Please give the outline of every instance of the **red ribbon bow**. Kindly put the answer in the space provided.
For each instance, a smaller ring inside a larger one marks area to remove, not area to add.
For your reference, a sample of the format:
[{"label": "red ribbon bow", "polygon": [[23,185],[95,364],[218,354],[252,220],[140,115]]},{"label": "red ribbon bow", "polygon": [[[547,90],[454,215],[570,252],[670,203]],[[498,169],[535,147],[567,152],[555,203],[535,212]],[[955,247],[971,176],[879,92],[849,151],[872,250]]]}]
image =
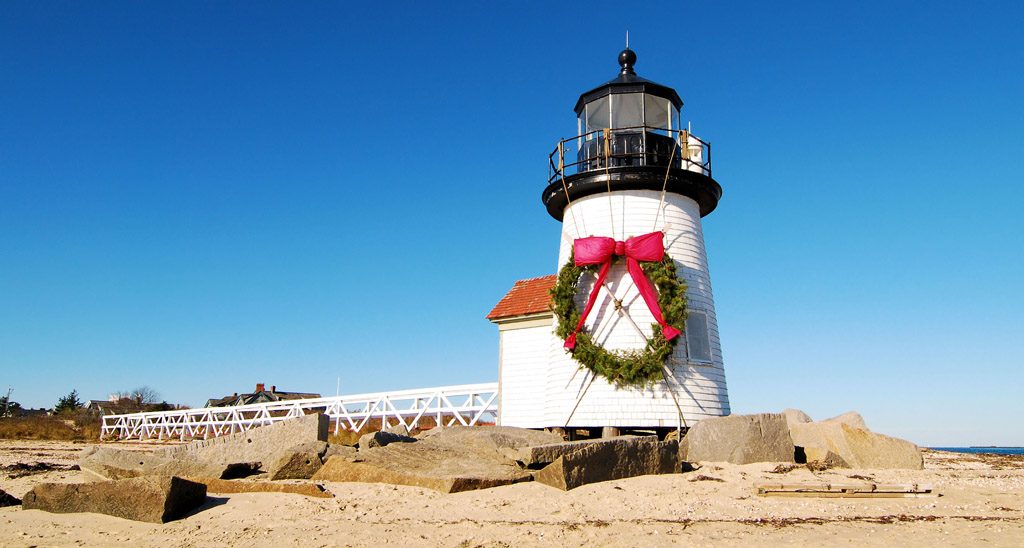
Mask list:
[{"label": "red ribbon bow", "polygon": [[597,295],[608,273],[614,255],[626,256],[628,272],[655,319],[661,326],[664,337],[669,341],[682,333],[665,322],[657,299],[657,295],[642,269],[640,262],[660,262],[664,256],[663,233],[659,231],[627,239],[623,242],[607,237],[590,237],[575,239],[574,244],[574,258],[576,266],[602,265],[596,282],[574,331],[565,341],[564,348],[571,350],[575,348],[577,334],[582,328],[588,315],[595,304]]}]

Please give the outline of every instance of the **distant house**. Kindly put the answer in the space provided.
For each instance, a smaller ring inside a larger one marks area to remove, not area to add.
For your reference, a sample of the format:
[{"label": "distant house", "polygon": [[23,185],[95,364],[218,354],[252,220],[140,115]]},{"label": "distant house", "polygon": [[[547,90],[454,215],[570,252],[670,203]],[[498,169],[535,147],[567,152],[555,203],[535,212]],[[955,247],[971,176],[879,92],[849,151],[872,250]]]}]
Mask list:
[{"label": "distant house", "polygon": [[216,407],[235,406],[279,401],[303,399],[320,398],[322,395],[315,393],[307,393],[278,391],[273,384],[268,391],[263,383],[257,383],[253,393],[243,394],[236,393],[232,395],[214,399],[207,400],[205,407]]},{"label": "distant house", "polygon": [[120,402],[113,400],[94,400],[88,400],[85,406],[85,410],[103,414],[112,412],[113,408],[118,406]]},{"label": "distant house", "polygon": [[123,397],[117,394],[111,394],[107,400],[101,400],[91,399],[86,402],[84,407],[86,411],[102,415],[131,413],[145,410],[145,405],[138,400],[128,397]]},{"label": "distant house", "polygon": [[166,402],[152,403],[143,403],[140,398],[124,397],[114,394],[106,400],[98,400],[92,399],[85,402],[84,409],[88,412],[101,415],[111,415],[153,411],[161,411],[177,409],[186,409],[187,407],[183,405],[170,404]]}]

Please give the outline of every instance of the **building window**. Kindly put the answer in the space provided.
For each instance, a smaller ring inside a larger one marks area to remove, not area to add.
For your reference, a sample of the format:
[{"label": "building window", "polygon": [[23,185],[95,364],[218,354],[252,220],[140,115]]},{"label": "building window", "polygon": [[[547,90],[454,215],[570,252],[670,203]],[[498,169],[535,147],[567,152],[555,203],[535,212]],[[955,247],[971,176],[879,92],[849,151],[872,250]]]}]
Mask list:
[{"label": "building window", "polygon": [[708,363],[712,362],[711,347],[706,312],[689,311],[687,319],[685,332],[687,348],[687,355],[689,360],[695,362],[703,362]]}]

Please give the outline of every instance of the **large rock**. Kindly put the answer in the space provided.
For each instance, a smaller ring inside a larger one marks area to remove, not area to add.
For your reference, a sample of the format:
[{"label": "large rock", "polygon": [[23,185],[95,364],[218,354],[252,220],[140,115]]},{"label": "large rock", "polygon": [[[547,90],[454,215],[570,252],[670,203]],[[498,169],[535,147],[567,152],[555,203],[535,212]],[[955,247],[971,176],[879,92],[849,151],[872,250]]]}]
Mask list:
[{"label": "large rock", "polygon": [[858,412],[850,411],[820,422],[830,422],[846,424],[852,427],[867,430],[869,430],[862,416]]},{"label": "large rock", "polygon": [[412,434],[408,427],[404,425],[400,424],[395,424],[393,425],[388,425],[382,428],[381,427],[381,431],[389,433],[408,437],[412,435]]},{"label": "large rock", "polygon": [[634,436],[620,436],[613,438],[595,439],[555,443],[521,448],[513,452],[508,452],[509,456],[514,456],[515,460],[525,466],[532,467],[549,464],[561,457],[579,450],[590,445],[606,443],[610,440],[620,441],[633,438],[642,439]]},{"label": "large rock", "polygon": [[294,479],[309,479],[319,470],[323,463],[322,459],[328,448],[328,444],[323,441],[312,441],[293,447],[266,468],[266,472],[271,480]]},{"label": "large rock", "polygon": [[813,419],[806,413],[799,409],[787,408],[782,413],[784,414],[789,425],[796,424],[813,422]]},{"label": "large rock", "polygon": [[[427,488],[443,493],[451,493],[488,488],[531,480],[531,475],[510,462],[506,463],[482,462],[460,455],[445,455],[412,444],[401,449],[416,447],[411,451],[394,451],[384,455],[374,455],[365,460],[358,459],[351,461],[336,457],[331,458],[312,479],[320,481],[383,483]],[[375,448],[371,452],[381,451],[386,448]]]},{"label": "large rock", "polygon": [[783,414],[757,414],[755,415],[734,415],[704,419],[694,425],[686,434],[680,444],[679,456],[681,460],[691,462],[728,462],[736,464],[746,464],[760,462],[794,462],[794,446],[786,418]]},{"label": "large rock", "polygon": [[314,480],[351,482],[376,482],[423,487],[446,493],[486,488],[531,480],[531,473],[506,456],[507,450],[514,450],[532,445],[549,444],[561,439],[551,434],[523,429],[503,427],[457,427],[440,430],[413,443],[398,443],[361,450],[356,457],[332,456],[314,476]]},{"label": "large rock", "polygon": [[323,462],[327,462],[330,457],[337,456],[347,459],[356,458],[358,451],[355,447],[337,444],[330,444],[322,458]]},{"label": "large rock", "polygon": [[227,436],[213,438],[168,449],[168,455],[175,459],[189,459],[212,463],[261,462],[266,466],[282,453],[290,452],[294,447],[313,442],[327,442],[329,418],[322,414],[311,414],[296,418],[280,421],[274,424]]},{"label": "large rock", "polygon": [[4,507],[11,506],[20,505],[22,501],[0,489],[0,507]]},{"label": "large rock", "polygon": [[416,438],[398,433],[383,430],[366,434],[360,437],[358,444],[359,450],[364,450],[377,447],[384,447],[391,443],[406,443],[417,442]]},{"label": "large rock", "polygon": [[[110,447],[92,447],[85,450],[79,460],[80,468],[84,471],[92,473],[104,479],[116,480],[137,477],[150,474],[158,474],[161,469],[171,466],[173,462],[166,450],[156,451],[145,451],[123,450]],[[188,467],[183,475],[192,476],[213,475],[202,467],[197,467],[197,463],[190,460],[180,464]],[[215,477],[219,477],[227,469],[225,465]]]},{"label": "large rock", "polygon": [[420,438],[420,442],[429,440],[433,443],[464,448],[470,452],[485,454],[500,453],[506,449],[516,450],[525,447],[563,442],[560,436],[547,432],[513,427],[491,426],[485,426],[465,427],[459,426],[431,430],[434,434]]},{"label": "large rock", "polygon": [[287,483],[263,481],[251,481],[245,480],[237,481],[209,478],[197,478],[192,481],[204,484],[207,488],[208,493],[228,494],[265,492],[288,493],[318,498],[333,498],[333,495],[325,491],[321,485],[313,483]]},{"label": "large rock", "polygon": [[534,475],[535,481],[564,490],[572,489],[586,484],[645,475],[674,473],[678,471],[678,445],[676,441],[659,441],[655,436],[645,437],[620,437],[597,440],[587,443],[572,443],[549,446],[530,457],[547,458],[558,455],[553,462]]},{"label": "large rock", "polygon": [[207,486],[177,477],[142,477],[112,481],[78,484],[43,483],[35,486],[23,499],[23,508],[27,510],[35,509],[56,513],[93,512],[144,522],[163,523],[180,518],[205,502]]},{"label": "large rock", "polygon": [[824,470],[832,468],[850,468],[850,465],[841,457],[837,454],[831,451],[814,448],[810,448],[810,450],[804,453],[804,460],[807,464],[809,469],[814,470]]},{"label": "large rock", "polygon": [[918,447],[909,441],[878,434],[850,424],[857,424],[856,420],[844,415],[835,419],[817,422],[789,425],[793,441],[796,446],[803,449],[808,462],[823,461],[832,461],[837,466],[845,465],[852,468],[887,469],[895,468],[912,469],[923,469],[923,457]]},{"label": "large rock", "polygon": [[106,479],[119,479],[151,475],[219,478],[233,475],[241,466],[252,467],[273,474],[276,466],[287,465],[285,459],[307,443],[326,442],[329,419],[320,413],[286,420],[231,435],[208,439],[152,452],[125,451],[104,447],[85,452],[80,460],[80,468]]}]

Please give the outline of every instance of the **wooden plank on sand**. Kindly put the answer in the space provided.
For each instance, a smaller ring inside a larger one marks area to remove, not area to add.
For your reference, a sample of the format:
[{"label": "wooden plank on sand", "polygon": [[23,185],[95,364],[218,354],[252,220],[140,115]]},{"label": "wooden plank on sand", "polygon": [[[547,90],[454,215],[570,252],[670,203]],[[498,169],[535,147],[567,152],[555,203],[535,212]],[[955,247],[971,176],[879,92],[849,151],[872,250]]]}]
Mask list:
[{"label": "wooden plank on sand", "polygon": [[777,483],[755,485],[759,496],[815,497],[848,498],[901,498],[937,496],[932,487],[918,484],[879,484],[869,483],[847,484],[813,483],[787,484]]}]

